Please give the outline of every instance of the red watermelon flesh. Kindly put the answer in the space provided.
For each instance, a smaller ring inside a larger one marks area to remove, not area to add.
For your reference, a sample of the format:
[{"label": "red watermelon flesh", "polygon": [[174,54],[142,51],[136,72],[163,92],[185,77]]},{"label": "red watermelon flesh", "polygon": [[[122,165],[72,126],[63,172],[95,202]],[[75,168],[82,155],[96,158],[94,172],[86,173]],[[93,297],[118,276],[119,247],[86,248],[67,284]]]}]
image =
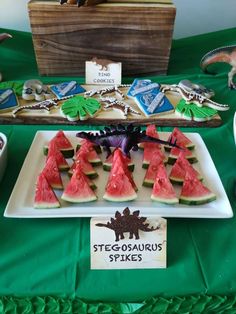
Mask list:
[{"label": "red watermelon flesh", "polygon": [[74,162],[72,166],[69,171],[72,176],[74,172],[81,172],[81,171],[85,174],[85,178],[87,181],[87,182],[91,188],[91,189],[95,190],[97,187],[93,181],[89,179],[90,178],[86,175],[81,167],[81,164],[79,163]]},{"label": "red watermelon flesh", "polygon": [[[74,153],[74,149],[71,143],[62,130],[59,130],[55,136],[54,136],[50,142],[53,141],[55,142],[58,148],[62,153],[65,158],[69,158],[73,157]],[[44,147],[44,152],[46,156],[48,152],[48,146],[46,144]]]},{"label": "red watermelon flesh", "polygon": [[191,168],[188,168],[186,173],[185,178],[180,196],[179,201],[181,203],[189,205],[198,205],[208,203],[215,200],[216,199],[216,195],[212,192],[197,178],[195,174]]},{"label": "red watermelon flesh", "polygon": [[[176,141],[176,144],[182,147],[182,146],[187,148],[191,150],[194,149],[195,146],[193,142],[185,135],[184,134],[179,128],[175,127],[168,139],[169,141],[171,140],[172,142]],[[166,151],[167,150],[169,150],[172,148],[168,146],[165,146]]]},{"label": "red watermelon flesh", "polygon": [[152,187],[155,181],[156,176],[158,168],[161,163],[163,164],[163,160],[160,156],[159,154],[153,154],[153,156],[151,160],[145,175],[143,183],[143,186]]},{"label": "red watermelon flesh", "polygon": [[135,183],[132,175],[127,166],[127,162],[124,156],[120,150],[118,150],[114,152],[113,164],[112,165],[111,171],[109,177],[113,175],[114,174],[116,174],[120,167],[122,167],[131,184],[135,191],[139,190],[138,189]]},{"label": "red watermelon flesh", "polygon": [[95,201],[97,198],[94,192],[90,187],[83,171],[78,171],[78,170],[73,173],[73,174],[63,193],[61,198],[66,201],[74,203],[81,203],[86,202]]},{"label": "red watermelon flesh", "polygon": [[122,202],[134,200],[137,196],[137,195],[129,179],[125,173],[123,167],[121,166],[116,168],[116,172],[111,175],[110,173],[110,175],[105,189],[105,193],[103,197],[106,200],[116,202]]},{"label": "red watermelon flesh", "polygon": [[194,163],[198,161],[196,157],[197,156],[194,156],[192,152],[186,148],[184,147],[182,147],[182,149],[175,147],[173,147],[170,152],[168,159],[168,164],[174,164],[176,161],[180,153],[182,153],[187,160],[191,163]]},{"label": "red watermelon flesh", "polygon": [[51,156],[47,159],[46,164],[42,172],[45,176],[48,182],[52,188],[59,189],[63,189],[63,185],[61,177],[57,164],[56,160],[54,156]]},{"label": "red watermelon flesh", "polygon": [[48,154],[47,157],[47,161],[52,155],[55,158],[57,165],[59,169],[60,170],[64,171],[69,169],[69,166],[66,160],[54,141],[51,141],[49,144]]},{"label": "red watermelon flesh", "polygon": [[[159,139],[159,135],[156,129],[156,126],[153,124],[149,125],[148,125],[146,129],[146,135],[150,136],[151,137]],[[160,148],[161,146],[160,144],[156,143],[151,143],[143,142],[145,143],[140,143],[139,147],[142,148],[148,147],[152,148],[156,148],[156,147]]]},{"label": "red watermelon flesh", "polygon": [[34,208],[44,209],[51,208],[56,208],[60,207],[60,204],[55,193],[54,192],[43,173],[41,173],[38,177],[36,185],[35,195],[34,198]]},{"label": "red watermelon flesh", "polygon": [[177,199],[176,193],[167,175],[167,173],[164,164],[160,164],[158,168],[156,177],[151,196],[151,199],[158,202],[169,204],[174,204],[178,203],[178,197]]},{"label": "red watermelon flesh", "polygon": [[[103,163],[103,169],[106,171],[110,171],[112,166],[114,153],[115,153],[117,149],[118,150],[122,153],[122,151],[119,148],[115,149],[112,153]],[[134,164],[130,158],[122,154],[123,158],[127,165],[129,170],[132,171],[134,170]]]},{"label": "red watermelon flesh", "polygon": [[90,164],[85,156],[86,155],[81,154],[77,154],[76,157],[76,159],[72,165],[68,172],[69,175],[72,175],[76,166],[76,164],[80,164],[82,169],[83,169],[84,174],[88,176],[90,178],[96,178],[98,176],[97,172],[96,172],[91,164]]},{"label": "red watermelon flesh", "polygon": [[183,183],[184,181],[185,176],[187,168],[192,168],[193,174],[195,174],[198,179],[202,181],[202,177],[198,171],[194,169],[187,159],[186,159],[184,154],[182,151],[179,155],[177,160],[173,166],[170,173],[169,177],[172,182],[177,183]]},{"label": "red watermelon flesh", "polygon": [[167,159],[164,153],[158,147],[154,148],[152,148],[148,146],[144,148],[143,161],[142,167],[146,169],[147,169],[154,155],[158,155],[163,162],[166,163],[167,161]]},{"label": "red watermelon flesh", "polygon": [[[79,152],[79,154],[83,151],[85,152],[87,159],[87,160],[95,166],[97,165],[101,165],[102,163],[102,162],[97,153],[95,149],[94,148],[94,144],[89,141],[85,139],[81,141],[81,145],[79,150],[76,154],[76,156]],[[76,160],[76,157],[75,158]]]}]

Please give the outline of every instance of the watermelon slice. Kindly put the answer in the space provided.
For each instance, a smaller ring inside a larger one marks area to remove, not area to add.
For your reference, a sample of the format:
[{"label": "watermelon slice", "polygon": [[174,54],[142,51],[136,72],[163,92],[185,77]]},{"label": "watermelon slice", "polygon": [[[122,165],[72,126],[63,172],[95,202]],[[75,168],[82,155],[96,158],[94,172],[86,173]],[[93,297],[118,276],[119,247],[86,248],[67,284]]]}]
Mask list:
[{"label": "watermelon slice", "polygon": [[[56,144],[58,148],[62,153],[65,158],[72,158],[74,154],[74,149],[71,143],[62,130],[61,130],[57,132],[57,133],[52,139],[51,141],[54,141]],[[43,149],[45,155],[49,154],[48,153],[48,151],[49,145],[45,145]]]},{"label": "watermelon slice", "polygon": [[113,174],[116,174],[120,166],[121,167],[122,167],[131,184],[135,191],[139,190],[138,189],[135,183],[132,175],[128,168],[127,164],[127,160],[126,160],[124,155],[122,154],[121,150],[117,150],[114,152],[113,161],[113,162],[111,170],[109,177],[113,176]]},{"label": "watermelon slice", "polygon": [[[143,158],[143,162],[142,167],[146,169],[147,169],[154,155],[158,155],[161,160],[165,163],[167,162],[167,158],[163,152],[162,151],[162,150],[157,147],[154,148],[149,146],[145,146],[144,151]],[[146,142],[145,144],[147,144]]]},{"label": "watermelon slice", "polygon": [[189,168],[188,169],[186,173],[185,178],[180,196],[179,201],[180,203],[190,205],[199,205],[203,204],[208,203],[215,200],[217,196],[213,193],[197,178],[195,173]]},{"label": "watermelon slice", "polygon": [[94,192],[90,187],[88,183],[87,179],[83,171],[76,169],[73,174],[61,197],[63,200],[74,203],[81,203],[95,201],[97,198]]},{"label": "watermelon slice", "polygon": [[48,154],[47,157],[47,161],[52,155],[55,159],[58,167],[60,171],[67,171],[69,168],[69,166],[65,158],[61,152],[58,148],[55,141],[51,141],[49,144]]},{"label": "watermelon slice", "polygon": [[[175,127],[168,139],[169,141],[171,138],[173,143],[176,139],[176,144],[182,147],[182,146],[188,148],[189,150],[193,150],[195,146],[193,142],[187,137],[186,137],[182,131],[176,127]],[[170,151],[171,149],[171,147],[167,145],[164,145],[165,149],[165,150]]]},{"label": "watermelon slice", "polygon": [[[159,135],[156,129],[156,126],[153,124],[149,125],[148,125],[146,129],[146,135],[150,136],[151,137],[159,139]],[[154,148],[159,147],[160,149],[161,145],[157,143],[147,143],[144,142],[139,144],[139,148],[144,149],[144,147],[148,147],[149,146]]]},{"label": "watermelon slice", "polygon": [[144,178],[143,185],[143,186],[152,187],[155,181],[156,176],[159,165],[161,164],[165,165],[163,163],[163,159],[158,154],[154,154],[149,165]]},{"label": "watermelon slice", "polygon": [[34,200],[34,208],[43,209],[53,208],[57,208],[61,206],[60,205],[59,200],[58,200],[56,195],[51,187],[48,182],[44,174],[42,173],[38,176],[37,180],[35,193]]},{"label": "watermelon slice", "polygon": [[94,170],[93,166],[84,158],[81,156],[75,160],[70,168],[68,172],[69,175],[73,175],[73,173],[75,169],[77,164],[80,164],[82,168],[85,175],[92,179],[98,177],[98,173]]},{"label": "watermelon slice", "polygon": [[168,157],[168,164],[169,164],[173,165],[176,161],[180,153],[182,153],[187,160],[191,163],[194,163],[198,161],[196,157],[191,151],[186,148],[183,147],[182,149],[175,147],[173,147],[170,152],[169,156]]},{"label": "watermelon slice", "polygon": [[89,175],[88,177],[84,171],[84,169],[82,170],[82,167],[83,163],[80,163],[74,162],[71,167],[69,171],[68,172],[68,173],[71,177],[74,173],[76,171],[83,171],[83,172],[85,175],[88,183],[91,188],[91,189],[95,190],[97,187],[93,181],[91,179],[90,181]]},{"label": "watermelon slice", "polygon": [[[76,155],[78,154],[79,154],[83,151],[85,154],[87,159],[93,166],[97,166],[102,164],[102,162],[97,153],[95,149],[94,148],[94,144],[89,141],[85,139],[81,143],[80,149],[77,151]],[[76,156],[75,155],[75,160],[76,158]]]},{"label": "watermelon slice", "polygon": [[178,203],[178,199],[176,195],[176,193],[167,175],[167,173],[164,164],[159,164],[155,181],[152,192],[151,197],[152,200],[155,201],[167,204],[174,204]]},{"label": "watermelon slice", "polygon": [[[110,171],[112,166],[113,161],[113,157],[116,150],[121,150],[118,148],[116,149],[115,149],[111,155],[103,162],[103,169],[106,171]],[[126,161],[128,169],[130,170],[128,171],[133,171],[135,166],[133,162],[132,162],[130,158],[122,154],[123,155],[123,159]]]},{"label": "watermelon slice", "polygon": [[47,160],[46,164],[42,172],[45,176],[48,182],[52,188],[59,189],[63,189],[63,185],[61,177],[57,164],[56,160],[54,156],[50,156]]},{"label": "watermelon slice", "polygon": [[173,166],[170,173],[169,177],[172,183],[182,184],[184,181],[185,176],[187,168],[192,168],[192,170],[198,179],[201,180],[203,179],[201,175],[198,171],[194,169],[187,159],[185,158],[184,153],[181,152],[179,155],[177,160]]},{"label": "watermelon slice", "polygon": [[105,189],[105,193],[103,197],[106,200],[116,202],[122,202],[134,200],[134,199],[138,197],[131,183],[122,166],[118,166],[120,167],[117,167],[116,172],[109,176],[108,182]]},{"label": "watermelon slice", "polygon": [[[101,154],[102,152],[102,150],[100,146],[95,144],[91,142],[93,146],[93,147],[97,153],[97,154]],[[78,151],[82,145],[82,143],[83,139],[81,142],[77,144],[76,149],[76,151]]]}]

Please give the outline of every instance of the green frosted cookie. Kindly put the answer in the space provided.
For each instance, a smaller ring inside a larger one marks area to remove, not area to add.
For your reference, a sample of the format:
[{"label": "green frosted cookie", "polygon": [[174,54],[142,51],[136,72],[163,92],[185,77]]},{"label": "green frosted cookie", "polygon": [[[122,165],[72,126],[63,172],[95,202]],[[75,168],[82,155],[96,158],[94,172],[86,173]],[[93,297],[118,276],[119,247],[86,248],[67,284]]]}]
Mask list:
[{"label": "green frosted cookie", "polygon": [[99,102],[96,99],[92,98],[85,98],[82,96],[76,96],[74,97],[69,99],[64,102],[61,107],[61,114],[65,117],[70,121],[85,120],[91,117],[95,116],[95,114],[101,110],[101,106]]},{"label": "green frosted cookie", "polygon": [[180,115],[183,118],[187,120],[192,120],[200,122],[206,121],[211,119],[217,114],[217,110],[208,107],[202,106],[204,107],[200,107],[193,103],[189,103],[187,104],[184,99],[181,99],[177,105],[175,109],[176,113]]}]

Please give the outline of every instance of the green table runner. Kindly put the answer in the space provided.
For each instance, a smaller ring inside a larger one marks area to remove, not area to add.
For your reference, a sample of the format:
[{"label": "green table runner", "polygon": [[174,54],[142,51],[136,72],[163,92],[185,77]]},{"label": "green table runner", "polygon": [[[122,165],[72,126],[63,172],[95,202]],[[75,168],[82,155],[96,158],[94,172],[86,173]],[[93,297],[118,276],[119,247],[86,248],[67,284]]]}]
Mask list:
[{"label": "green table runner", "polygon": [[[44,313],[71,313],[76,311],[80,313],[165,313],[199,313],[204,309],[205,313],[215,311],[219,313],[235,313],[236,277],[236,219],[168,219],[168,268],[156,270],[122,270],[106,271],[90,270],[89,241],[89,219],[72,218],[58,219],[11,219],[2,217],[8,199],[11,193],[25,157],[37,130],[59,130],[61,126],[42,126],[0,125],[0,132],[4,132],[8,138],[8,164],[5,175],[0,185],[0,257],[0,294],[1,298],[0,307],[9,313]],[[232,132],[233,115],[236,109],[236,91],[230,91],[227,87],[227,72],[230,68],[225,65],[217,66],[218,74],[213,76],[201,73],[199,62],[203,54],[209,50],[218,46],[236,43],[236,28],[225,31],[173,41],[168,76],[152,77],[152,79],[161,83],[175,83],[185,78],[204,84],[216,91],[216,101],[231,104],[231,109],[227,112],[220,113],[224,124],[217,128],[188,128],[188,132],[199,132],[205,142],[215,164],[234,210],[236,209],[236,199],[233,195],[233,184],[236,177],[236,152]],[[10,31],[14,38],[3,43],[0,48],[0,68],[5,79],[11,81],[38,78],[31,37],[28,33]],[[65,125],[64,130],[93,129],[89,126],[78,127]],[[57,82],[65,80],[65,78],[40,78],[47,82]],[[172,128],[160,128],[160,130],[168,131]],[[124,82],[132,82],[131,77]],[[82,83],[83,79],[75,78]],[[27,188],[27,184],[21,188]]]}]

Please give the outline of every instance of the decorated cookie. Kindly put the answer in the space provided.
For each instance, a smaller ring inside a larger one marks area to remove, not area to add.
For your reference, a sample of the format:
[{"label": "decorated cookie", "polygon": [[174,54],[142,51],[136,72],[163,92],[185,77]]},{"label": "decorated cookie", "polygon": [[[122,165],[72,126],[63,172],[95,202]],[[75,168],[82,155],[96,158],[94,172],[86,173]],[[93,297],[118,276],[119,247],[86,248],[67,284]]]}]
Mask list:
[{"label": "decorated cookie", "polygon": [[72,98],[64,102],[64,103],[61,107],[61,114],[67,118],[70,121],[85,120],[96,115],[101,109],[101,105],[100,104],[96,99],[90,98],[85,98],[82,96],[76,96]]},{"label": "decorated cookie", "polygon": [[187,120],[192,120],[200,122],[209,120],[213,118],[217,113],[217,110],[214,109],[209,107],[200,107],[193,103],[185,103],[187,102],[183,99],[181,99],[179,103],[177,105],[175,109],[175,112],[183,118]]},{"label": "decorated cookie", "polygon": [[49,91],[48,87],[38,80],[33,79],[31,80],[27,80],[24,84],[22,94],[22,98],[26,100],[31,100],[42,101],[53,97],[52,93]]},{"label": "decorated cookie", "polygon": [[64,82],[56,85],[53,85],[50,87],[52,92],[60,99],[61,98],[67,96],[79,94],[85,92],[85,89],[79,85],[76,81],[72,81],[68,82]]},{"label": "decorated cookie", "polygon": [[143,112],[146,116],[151,116],[162,113],[167,112],[173,111],[174,109],[173,105],[171,104],[164,94],[160,90],[160,84],[151,82],[150,80],[141,80],[135,79],[128,92],[127,95],[134,98],[139,107]]},{"label": "decorated cookie", "polygon": [[208,88],[203,85],[194,83],[189,80],[185,79],[187,80],[181,80],[178,85],[183,88],[187,90],[188,92],[192,92],[192,91],[196,93],[200,94],[208,98],[210,98],[214,96],[215,94],[215,92],[211,89]]},{"label": "decorated cookie", "polygon": [[6,111],[18,106],[18,103],[17,98],[13,90],[13,89],[8,88],[10,89],[0,89],[0,111]]}]

